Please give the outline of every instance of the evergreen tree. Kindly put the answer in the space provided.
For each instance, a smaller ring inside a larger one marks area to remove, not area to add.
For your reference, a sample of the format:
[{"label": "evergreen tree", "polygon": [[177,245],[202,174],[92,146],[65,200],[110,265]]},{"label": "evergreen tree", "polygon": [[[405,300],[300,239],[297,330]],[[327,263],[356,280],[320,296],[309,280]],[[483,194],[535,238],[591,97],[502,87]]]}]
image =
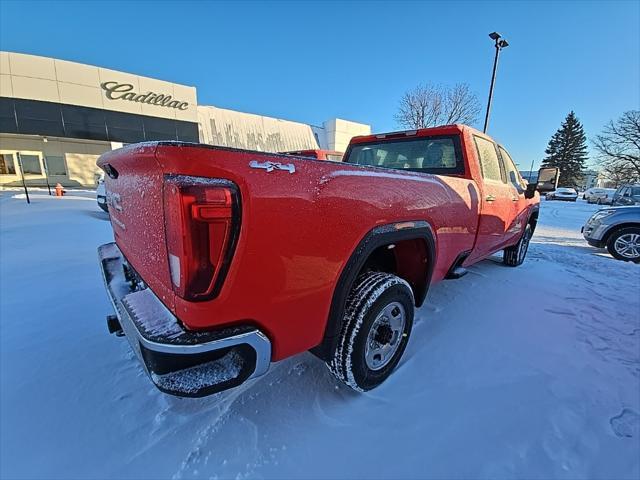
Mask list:
[{"label": "evergreen tree", "polygon": [[586,136],[580,122],[572,110],[567,116],[561,126],[551,138],[545,151],[546,156],[542,162],[542,167],[558,167],[560,170],[559,186],[573,187],[578,184],[583,175],[584,164],[587,159],[587,153]]}]

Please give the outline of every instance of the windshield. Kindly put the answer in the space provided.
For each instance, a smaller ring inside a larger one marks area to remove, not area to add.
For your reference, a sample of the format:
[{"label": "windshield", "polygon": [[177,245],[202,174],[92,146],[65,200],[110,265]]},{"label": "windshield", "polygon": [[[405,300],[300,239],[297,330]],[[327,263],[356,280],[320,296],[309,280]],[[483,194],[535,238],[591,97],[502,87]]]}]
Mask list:
[{"label": "windshield", "polygon": [[452,136],[438,136],[406,138],[394,140],[382,140],[378,142],[372,142],[352,145],[345,155],[344,162],[353,164],[414,171],[437,174],[464,174],[464,165],[461,153],[460,141],[458,136]]}]

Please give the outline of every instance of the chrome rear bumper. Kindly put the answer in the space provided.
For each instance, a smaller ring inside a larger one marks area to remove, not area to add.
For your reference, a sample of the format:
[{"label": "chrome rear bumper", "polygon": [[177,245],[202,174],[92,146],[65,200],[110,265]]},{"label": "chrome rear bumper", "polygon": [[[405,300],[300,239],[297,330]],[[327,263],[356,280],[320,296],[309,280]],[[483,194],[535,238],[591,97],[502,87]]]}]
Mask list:
[{"label": "chrome rear bumper", "polygon": [[[121,328],[154,384],[163,392],[179,396],[200,397],[219,392],[239,385],[251,378],[260,376],[268,370],[271,359],[271,343],[263,333],[254,327],[247,325],[226,328],[213,331],[191,331],[184,329],[178,320],[164,305],[149,288],[133,289],[125,274],[125,259],[114,242],[98,247],[98,255],[106,288]],[[117,324],[111,317],[110,330]]]}]

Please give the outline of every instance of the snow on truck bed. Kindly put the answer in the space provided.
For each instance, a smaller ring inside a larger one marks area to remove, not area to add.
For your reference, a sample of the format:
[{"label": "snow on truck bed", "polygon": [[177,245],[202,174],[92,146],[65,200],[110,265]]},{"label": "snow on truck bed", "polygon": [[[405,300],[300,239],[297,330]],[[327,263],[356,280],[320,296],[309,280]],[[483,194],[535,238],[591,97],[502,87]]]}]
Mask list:
[{"label": "snow on truck bed", "polygon": [[472,268],[467,277],[434,285],[424,307],[420,309],[407,353],[397,371],[381,388],[359,395],[337,384],[320,361],[308,353],[273,365],[267,375],[237,389],[203,399],[176,399],[158,392],[147,379],[125,340],[107,334],[104,318],[111,310],[101,279],[96,254],[97,245],[113,240],[110,226],[93,199],[74,196],[57,199],[34,192],[31,205],[7,192],[0,194],[0,478],[364,478],[588,478],[639,478],[640,470],[640,266],[615,261],[604,252],[590,247],[581,239],[580,227],[597,206],[543,202],[539,227],[524,266],[512,270],[490,259]]}]

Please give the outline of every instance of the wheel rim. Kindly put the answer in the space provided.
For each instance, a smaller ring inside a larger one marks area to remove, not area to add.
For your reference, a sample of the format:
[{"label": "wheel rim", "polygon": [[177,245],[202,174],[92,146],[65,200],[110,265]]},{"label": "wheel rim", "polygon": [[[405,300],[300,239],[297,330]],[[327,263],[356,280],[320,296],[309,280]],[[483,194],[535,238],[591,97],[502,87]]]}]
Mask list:
[{"label": "wheel rim", "polygon": [[615,251],[620,255],[626,258],[633,259],[640,257],[640,234],[629,233],[622,235],[615,240],[614,247]]},{"label": "wheel rim", "polygon": [[377,316],[372,325],[367,338],[365,349],[365,359],[368,368],[372,370],[380,370],[390,363],[402,342],[406,321],[406,315],[404,307],[398,302],[392,302],[385,307]]}]

